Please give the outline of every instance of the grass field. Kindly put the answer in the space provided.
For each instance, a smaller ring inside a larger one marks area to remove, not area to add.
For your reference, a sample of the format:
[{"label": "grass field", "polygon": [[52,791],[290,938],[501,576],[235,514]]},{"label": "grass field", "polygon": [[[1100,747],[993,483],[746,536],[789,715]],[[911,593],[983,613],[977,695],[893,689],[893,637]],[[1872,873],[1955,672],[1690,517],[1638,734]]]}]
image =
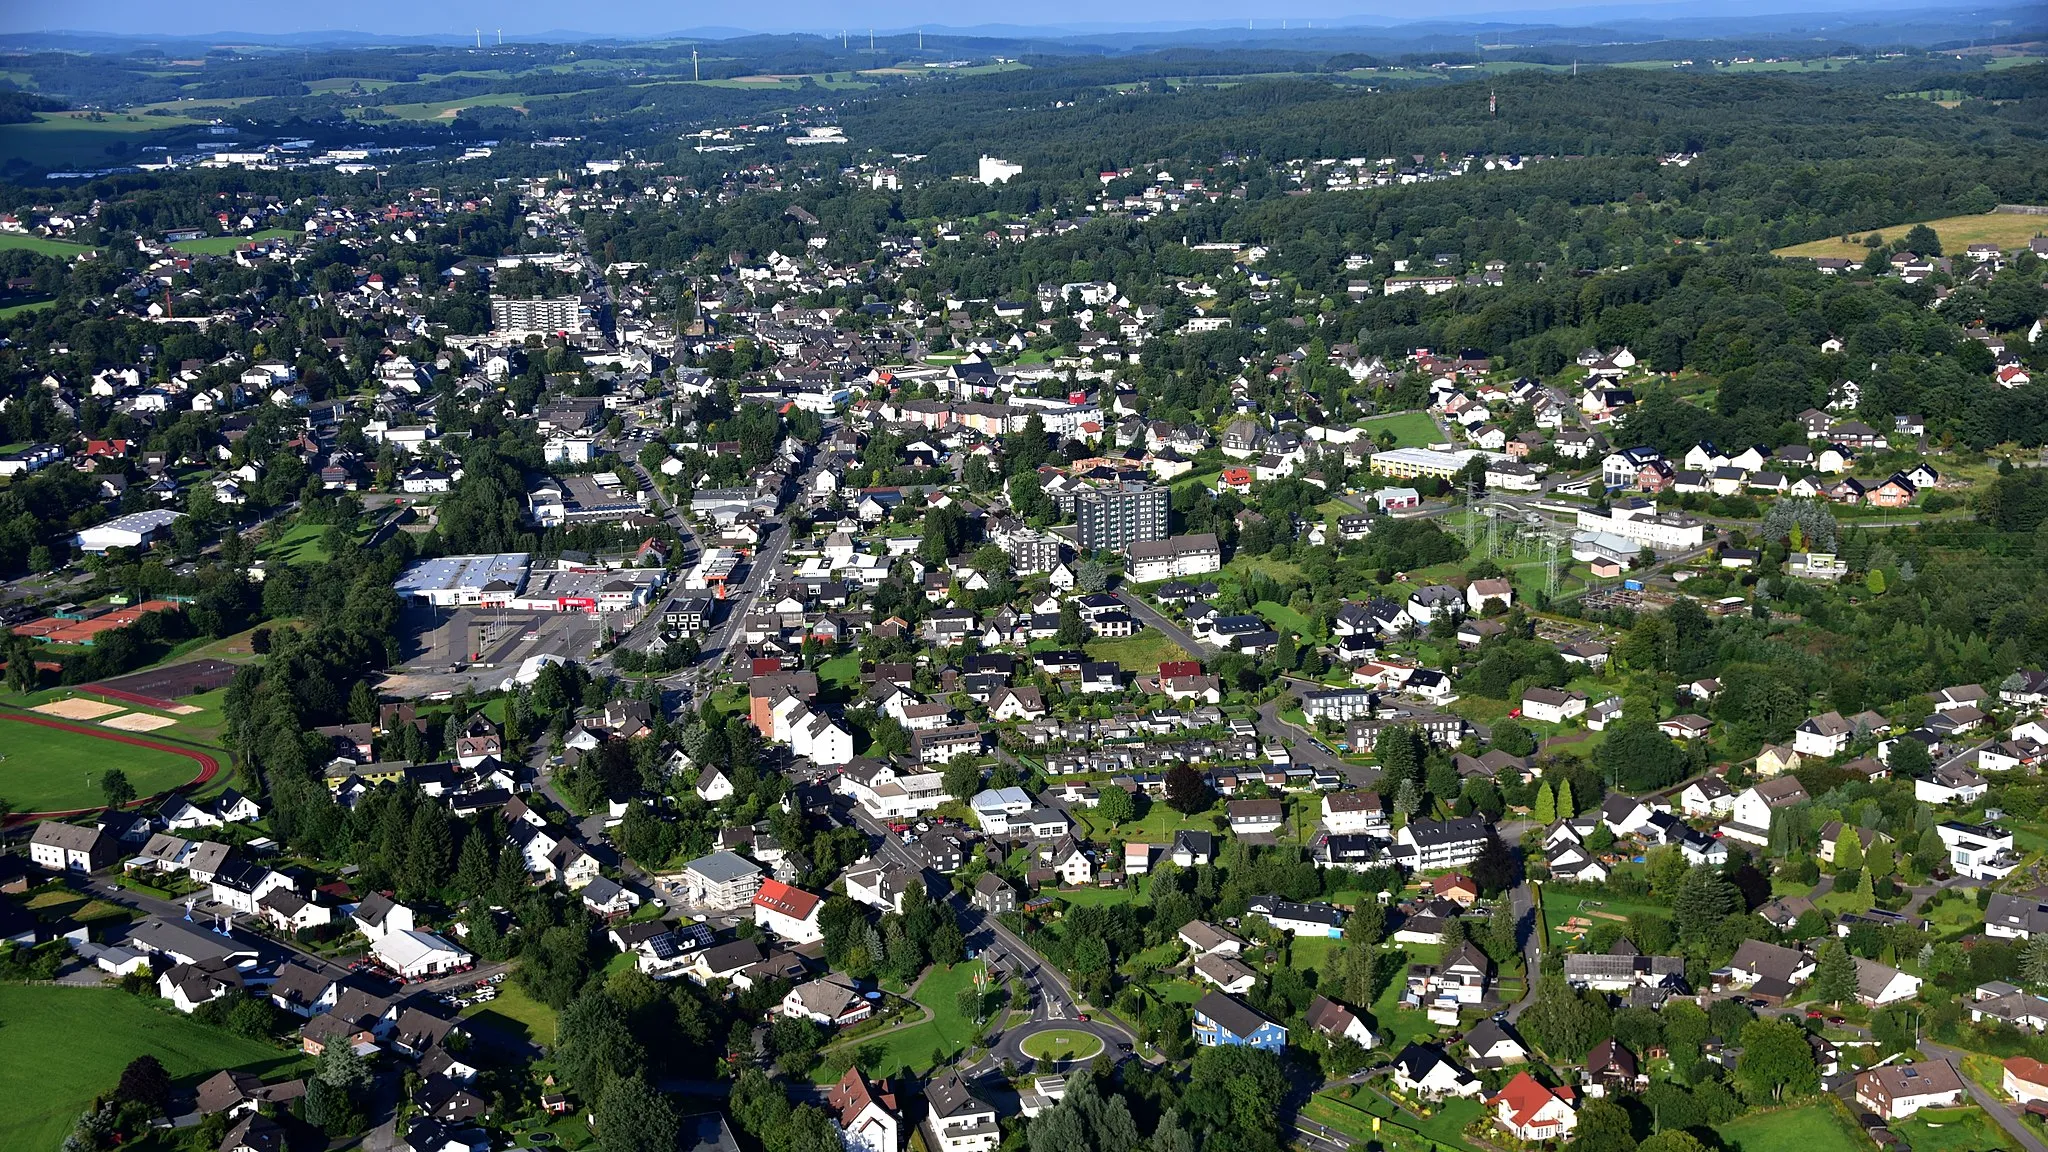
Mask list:
[{"label": "grass field", "polygon": [[[1214,832],[1216,826],[1208,812],[1186,816],[1162,802],[1154,801],[1141,818],[1115,826],[1115,836],[1125,840],[1164,846],[1170,844],[1174,833],[1185,828]],[[1108,834],[1110,826],[1090,809],[1075,806],[1072,813],[1092,838]]]},{"label": "grass field", "polygon": [[0,233],[0,250],[18,249],[64,259],[69,259],[94,250],[89,246],[42,237],[10,233]]},{"label": "grass field", "polygon": [[[2032,237],[2048,233],[2048,217],[2027,215],[1990,213],[1982,215],[1957,216],[1925,222],[1940,238],[1944,253],[1958,257],[1973,243],[1994,243],[2005,249],[2024,248]],[[1838,237],[1810,242],[1777,250],[1776,255],[1802,257],[1845,257],[1859,262],[1869,253],[1862,240],[1870,233],[1855,233],[1846,244]],[[1877,230],[1884,244],[1894,243],[1915,225],[1901,224]]]},{"label": "grass field", "polygon": [[1090,1033],[1070,1029],[1056,1029],[1034,1034],[1026,1038],[1020,1046],[1024,1054],[1035,1059],[1055,1062],[1076,1061],[1091,1059],[1102,1050],[1102,1042]]},{"label": "grass field", "polygon": [[1377,441],[1380,433],[1390,431],[1395,435],[1398,447],[1421,447],[1444,440],[1443,434],[1433,419],[1426,412],[1414,411],[1369,418],[1358,425]]},{"label": "grass field", "polygon": [[1084,647],[1091,659],[1114,662],[1127,671],[1143,674],[1156,674],[1160,664],[1193,658],[1186,650],[1161,634],[1149,629],[1130,637],[1089,641]]},{"label": "grass field", "polygon": [[1543,898],[1545,915],[1550,925],[1553,941],[1560,945],[1575,944],[1575,938],[1564,934],[1562,928],[1566,921],[1577,916],[1597,923],[1612,916],[1630,918],[1643,911],[1668,915],[1668,907],[1648,902],[1629,902],[1602,896],[1579,896],[1562,889],[1552,889],[1547,886]]},{"label": "grass field", "polygon": [[268,229],[246,235],[212,236],[194,240],[174,242],[171,247],[179,251],[191,254],[225,255],[253,242],[277,238],[294,238],[301,234],[295,229]]},{"label": "grass field", "polygon": [[[1425,1119],[1399,1110],[1391,1102],[1370,1088],[1356,1086],[1318,1093],[1303,1107],[1302,1116],[1353,1137],[1359,1144],[1378,1143],[1392,1152],[1414,1149],[1437,1152],[1431,1140],[1456,1148],[1472,1148],[1463,1137],[1463,1129],[1484,1112],[1483,1105],[1474,1100],[1450,1098]],[[1376,1134],[1371,1128],[1374,1117],[1382,1119],[1382,1126]],[[1428,1139],[1417,1139],[1417,1131]]]},{"label": "grass field", "polygon": [[38,301],[28,301],[6,306],[0,306],[0,320],[10,319],[16,316],[45,309],[55,304],[55,300],[42,300]]},{"label": "grass field", "polygon": [[148,796],[183,784],[197,776],[199,768],[192,760],[166,752],[99,739],[73,732],[9,720],[0,723],[0,791],[18,811],[61,811],[102,804],[100,781],[107,770],[117,768],[125,773],[139,796]]},{"label": "grass field", "polygon": [[1719,1126],[1718,1130],[1728,1148],[1735,1152],[1862,1152],[1865,1146],[1846,1118],[1824,1102],[1793,1109],[1747,1114]]},{"label": "grass field", "polygon": [[0,125],[0,163],[18,159],[35,167],[96,167],[135,162],[146,144],[163,139],[164,130],[190,126],[198,121],[175,116],[138,116],[131,120],[119,116],[96,122],[63,114],[40,114],[35,122]]},{"label": "grass field", "polygon": [[156,1055],[171,1075],[189,1085],[223,1068],[244,1068],[272,1077],[299,1060],[274,1046],[244,1039],[206,1026],[116,990],[0,984],[0,1020],[5,1020],[6,1042],[0,1045],[0,1098],[15,1100],[2,1144],[16,1148],[58,1148],[94,1096],[112,1091],[127,1063],[144,1054]]},{"label": "grass field", "polygon": [[512,980],[508,979],[499,985],[497,998],[472,1006],[459,1013],[464,1018],[474,1018],[496,1028],[544,1047],[552,1047],[556,1036],[557,1016],[552,1008],[532,998]]}]

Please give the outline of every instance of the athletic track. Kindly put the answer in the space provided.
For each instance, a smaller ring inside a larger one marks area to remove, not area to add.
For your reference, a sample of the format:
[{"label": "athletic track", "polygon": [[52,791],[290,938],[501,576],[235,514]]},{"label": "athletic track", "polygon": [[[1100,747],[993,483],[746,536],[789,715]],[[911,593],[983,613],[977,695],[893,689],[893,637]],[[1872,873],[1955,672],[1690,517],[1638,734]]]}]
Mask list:
[{"label": "athletic track", "polygon": [[[0,719],[29,723],[140,747],[166,752],[193,760],[200,766],[199,774],[184,786],[188,788],[203,785],[213,779],[221,767],[214,756],[190,748],[168,744],[131,735],[97,729],[36,715],[0,711]],[[39,820],[68,818],[101,810],[98,806],[83,809],[10,814],[5,820],[8,826]],[[136,807],[152,801],[158,797],[142,797],[130,803],[129,807]]]}]

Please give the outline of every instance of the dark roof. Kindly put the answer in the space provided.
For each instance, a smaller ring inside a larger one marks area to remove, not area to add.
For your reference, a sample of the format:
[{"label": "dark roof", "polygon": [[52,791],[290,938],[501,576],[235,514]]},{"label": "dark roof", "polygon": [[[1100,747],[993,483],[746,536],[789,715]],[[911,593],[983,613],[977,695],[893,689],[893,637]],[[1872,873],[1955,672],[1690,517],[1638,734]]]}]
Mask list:
[{"label": "dark roof", "polygon": [[1238,999],[1221,992],[1211,991],[1194,1006],[1198,1015],[1218,1025],[1237,1037],[1246,1038],[1253,1036],[1263,1027],[1276,1023]]}]

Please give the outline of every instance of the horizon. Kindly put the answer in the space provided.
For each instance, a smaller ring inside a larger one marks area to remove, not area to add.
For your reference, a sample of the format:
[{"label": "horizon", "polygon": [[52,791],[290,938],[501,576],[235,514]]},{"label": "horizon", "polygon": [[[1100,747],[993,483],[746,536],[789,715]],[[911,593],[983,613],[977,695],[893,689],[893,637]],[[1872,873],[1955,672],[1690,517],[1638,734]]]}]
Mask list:
[{"label": "horizon", "polygon": [[[678,37],[725,39],[753,36],[867,34],[897,36],[917,33],[968,38],[1077,38],[1123,34],[1219,33],[1241,28],[1268,37],[1275,32],[1371,31],[1434,26],[1572,26],[1808,16],[1831,20],[1924,11],[1958,14],[1926,0],[1744,0],[1734,3],[1705,0],[1452,0],[1423,18],[1390,1],[1308,0],[1279,15],[1246,16],[1242,5],[1206,0],[1177,4],[1148,0],[1118,6],[1125,16],[1105,21],[1100,7],[1070,0],[1035,10],[1033,19],[962,20],[959,10],[927,0],[904,0],[849,9],[812,0],[777,7],[778,20],[742,23],[712,18],[689,20],[685,14],[641,0],[617,0],[581,9],[584,18],[567,28],[557,6],[488,4],[475,0],[436,4],[437,26],[420,28],[418,7],[380,0],[351,7],[356,19],[339,25],[327,9],[278,9],[236,20],[228,27],[192,32],[175,26],[181,11],[196,17],[213,10],[175,0],[171,3],[119,0],[94,7],[86,20],[77,9],[32,4],[0,13],[0,35],[109,37],[127,40],[229,41],[249,37],[316,37],[406,41],[479,36],[488,47],[500,36],[523,43],[601,39],[648,40]],[[1989,11],[2023,10],[2048,4],[1985,5]],[[60,12],[62,17],[38,19],[38,14]]]}]

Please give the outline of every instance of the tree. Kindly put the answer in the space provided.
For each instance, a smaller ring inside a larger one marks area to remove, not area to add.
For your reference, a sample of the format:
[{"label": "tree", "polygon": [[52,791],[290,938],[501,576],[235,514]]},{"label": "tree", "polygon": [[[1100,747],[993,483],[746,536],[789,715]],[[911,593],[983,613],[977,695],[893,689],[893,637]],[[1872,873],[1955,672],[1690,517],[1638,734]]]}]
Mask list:
[{"label": "tree", "polygon": [[1099,816],[1113,827],[1133,819],[1136,814],[1136,805],[1132,795],[1121,787],[1112,784],[1101,789],[1097,811]]},{"label": "tree", "polygon": [[1864,864],[1864,853],[1859,828],[1844,821],[1838,833],[1833,852],[1833,865],[1837,872],[1847,872],[1861,869]]},{"label": "tree", "polygon": [[1817,996],[1839,1007],[1841,1001],[1855,998],[1858,987],[1858,970],[1854,959],[1840,941],[1830,941],[1822,950],[1816,968],[1814,983]]},{"label": "tree", "polygon": [[1813,1092],[1818,1087],[1819,1079],[1806,1032],[1796,1024],[1781,1020],[1755,1020],[1743,1028],[1741,1035],[1743,1054],[1737,1068],[1736,1081],[1749,1099],[1782,1101],[1788,1092],[1795,1097]]},{"label": "tree", "polygon": [[1637,1146],[1637,1152],[1708,1152],[1699,1138],[1680,1128],[1667,1128],[1648,1137]]},{"label": "tree", "polygon": [[1674,921],[1681,941],[1691,943],[1707,940],[1710,934],[1728,915],[1741,910],[1742,898],[1739,891],[1711,867],[1702,865],[1692,869],[1681,883],[1673,898]]},{"label": "tree", "polygon": [[633,1035],[628,1020],[616,1002],[594,985],[570,1002],[560,1016],[554,1054],[565,1083],[587,1106],[602,1099],[607,1085],[615,1079],[636,1077],[645,1065],[646,1054]]},{"label": "tree", "polygon": [[1571,988],[1560,972],[1542,977],[1536,1001],[1519,1021],[1523,1031],[1554,1059],[1576,1062],[1609,1031],[1610,1010],[1604,998],[1593,992],[1583,996]]},{"label": "tree", "polygon": [[1519,757],[1533,754],[1537,746],[1535,739],[1525,726],[1511,720],[1503,720],[1494,724],[1491,730],[1491,743],[1493,747],[1510,755]]},{"label": "tree", "polygon": [[1483,894],[1491,898],[1515,886],[1519,878],[1515,858],[1508,848],[1496,838],[1490,836],[1471,866],[1471,876]]},{"label": "tree", "polygon": [[1077,604],[1070,600],[1062,604],[1059,615],[1059,624],[1055,636],[1056,642],[1066,648],[1077,648],[1085,644],[1092,634],[1087,624],[1082,618]]},{"label": "tree", "polygon": [[2028,983],[2037,986],[2048,985],[2048,934],[2036,933],[2031,936],[2022,954],[2022,976]]},{"label": "tree", "polygon": [[136,790],[122,769],[115,768],[107,771],[102,777],[101,788],[108,807],[118,809],[124,807],[136,798]]},{"label": "tree", "polygon": [[982,779],[981,767],[970,758],[962,757],[948,764],[943,777],[943,784],[947,793],[957,800],[966,801],[980,790]]},{"label": "tree", "polygon": [[146,1054],[136,1058],[124,1068],[116,1090],[117,1098],[143,1106],[152,1118],[166,1114],[171,1099],[172,1081],[166,1069],[155,1056]]},{"label": "tree", "polygon": [[606,1152],[674,1152],[680,1134],[678,1117],[667,1096],[654,1090],[641,1076],[614,1078],[604,1090],[596,1112],[599,1145]]},{"label": "tree", "polygon": [[1578,814],[1575,804],[1571,783],[1569,779],[1560,779],[1558,783],[1556,805],[1557,818],[1562,819],[1567,819]]},{"label": "tree", "polygon": [[1558,818],[1555,797],[1550,782],[1546,781],[1539,786],[1533,805],[1533,818],[1538,825],[1546,827],[1556,822]]},{"label": "tree", "polygon": [[1586,1101],[1578,1111],[1576,1125],[1567,1147],[1568,1152],[1636,1152],[1637,1148],[1629,1116],[1617,1102],[1604,1098],[1597,1097]]},{"label": "tree", "polygon": [[1177,811],[1189,815],[1203,811],[1210,806],[1211,796],[1208,783],[1203,773],[1188,764],[1177,764],[1167,772],[1164,782],[1168,804]]}]

